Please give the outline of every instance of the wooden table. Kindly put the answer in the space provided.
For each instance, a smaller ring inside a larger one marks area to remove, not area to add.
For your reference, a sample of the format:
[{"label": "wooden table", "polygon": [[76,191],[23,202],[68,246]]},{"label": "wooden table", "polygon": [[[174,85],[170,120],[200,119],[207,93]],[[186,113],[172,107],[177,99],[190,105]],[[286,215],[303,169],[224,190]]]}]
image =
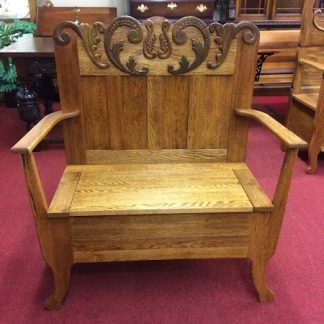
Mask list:
[{"label": "wooden table", "polygon": [[21,58],[22,57],[34,57],[32,58],[39,57],[54,57],[54,43],[52,37],[34,37],[30,34],[24,35],[15,42],[8,46],[0,50],[1,56],[9,56]]},{"label": "wooden table", "polygon": [[[34,73],[36,68],[39,64],[38,63],[46,63],[45,65],[49,74],[55,72],[54,49],[54,43],[52,37],[33,37],[31,34],[27,34],[18,39],[16,42],[0,50],[0,57],[12,57],[16,65],[18,76],[25,76],[30,73]],[[44,72],[43,70],[40,71]]]},{"label": "wooden table", "polygon": [[[55,89],[52,80],[52,78],[56,73],[54,54],[54,43],[52,37],[34,37],[29,34],[20,38],[14,43],[0,50],[0,57],[12,57],[17,69],[17,73],[20,79],[26,81],[29,76],[34,76],[37,81],[37,91],[40,97],[43,99],[45,108],[45,114],[53,112],[52,107],[52,103],[55,97]],[[18,108],[21,119],[27,123],[27,128],[28,130],[36,124],[40,117],[38,105],[35,97],[34,102],[31,102],[32,90],[25,83],[24,92],[26,95],[26,102],[22,102]]]}]

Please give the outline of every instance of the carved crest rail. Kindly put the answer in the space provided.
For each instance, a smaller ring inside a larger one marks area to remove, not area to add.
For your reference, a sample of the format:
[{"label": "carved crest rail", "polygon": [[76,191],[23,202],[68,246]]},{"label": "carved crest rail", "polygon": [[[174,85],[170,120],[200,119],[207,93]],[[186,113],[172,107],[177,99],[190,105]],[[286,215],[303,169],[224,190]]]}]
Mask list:
[{"label": "carved crest rail", "polygon": [[[161,61],[166,60],[165,68],[167,73],[175,75],[184,74],[192,71],[204,63],[206,69],[212,70],[220,67],[226,59],[233,41],[240,34],[246,44],[253,44],[259,40],[259,31],[252,23],[242,22],[236,25],[231,23],[223,25],[218,23],[213,23],[208,26],[200,19],[196,17],[184,17],[173,23],[164,18],[156,17],[145,20],[142,24],[133,17],[124,16],[116,18],[109,27],[99,22],[90,25],[86,23],[78,25],[72,22],[63,22],[56,27],[54,33],[54,39],[59,44],[64,45],[70,43],[70,36],[66,29],[70,28],[77,33],[82,41],[87,54],[94,64],[101,69],[107,69],[112,65],[122,72],[133,75],[145,75],[149,73],[150,69],[148,62],[157,59]],[[122,53],[126,45],[134,47],[134,54],[122,59]],[[212,56],[210,50],[213,45]]]}]

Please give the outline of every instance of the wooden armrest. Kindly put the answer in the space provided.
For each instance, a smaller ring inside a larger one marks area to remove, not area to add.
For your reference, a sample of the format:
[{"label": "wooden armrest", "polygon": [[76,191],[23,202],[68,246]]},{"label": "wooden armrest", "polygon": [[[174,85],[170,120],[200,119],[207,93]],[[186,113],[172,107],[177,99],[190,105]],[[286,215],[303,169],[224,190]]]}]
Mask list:
[{"label": "wooden armrest", "polygon": [[54,127],[57,124],[62,120],[78,116],[81,113],[78,111],[67,112],[57,111],[46,116],[34,127],[20,140],[11,148],[11,152],[20,154],[31,153],[34,149]]},{"label": "wooden armrest", "polygon": [[237,115],[241,116],[248,117],[258,120],[260,122],[266,127],[284,143],[287,148],[303,148],[307,147],[307,143],[302,139],[282,125],[266,113],[259,111],[251,109],[236,109],[235,111]]},{"label": "wooden armrest", "polygon": [[324,72],[324,64],[318,63],[320,62],[316,62],[306,59],[299,59],[298,62],[300,64],[302,64],[310,66],[322,72]]}]

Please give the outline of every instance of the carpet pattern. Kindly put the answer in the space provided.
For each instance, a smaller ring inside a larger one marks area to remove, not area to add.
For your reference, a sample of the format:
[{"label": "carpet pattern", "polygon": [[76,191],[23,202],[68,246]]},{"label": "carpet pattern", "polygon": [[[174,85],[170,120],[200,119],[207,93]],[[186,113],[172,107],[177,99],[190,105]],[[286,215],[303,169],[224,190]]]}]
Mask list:
[{"label": "carpet pattern", "polygon": [[[70,290],[63,309],[55,312],[43,311],[43,302],[52,290],[51,276],[41,257],[33,222],[19,157],[10,153],[9,149],[25,133],[25,125],[19,120],[16,109],[5,109],[0,112],[0,201],[1,205],[0,248],[0,323],[209,323],[324,323],[324,161],[320,161],[317,174],[309,176],[304,173],[305,163],[298,159],[290,193],[284,222],[277,252],[269,263],[267,281],[275,293],[275,301],[270,304],[257,303],[250,275],[250,268],[247,260],[195,260],[109,263],[75,265],[72,270]],[[272,198],[283,156],[279,141],[259,125],[252,123],[250,129],[247,162],[261,184]],[[51,198],[64,168],[64,153],[62,145],[52,145],[45,150],[35,153],[47,196]],[[277,102],[270,105],[275,112]],[[287,104],[285,100],[280,105]]]}]

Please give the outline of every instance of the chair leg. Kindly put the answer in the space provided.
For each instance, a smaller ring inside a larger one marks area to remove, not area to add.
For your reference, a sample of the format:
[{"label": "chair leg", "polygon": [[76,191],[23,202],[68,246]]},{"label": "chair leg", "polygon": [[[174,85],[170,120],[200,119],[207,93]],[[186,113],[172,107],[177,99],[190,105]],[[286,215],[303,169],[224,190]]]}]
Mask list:
[{"label": "chair leg", "polygon": [[56,266],[58,267],[53,267],[51,268],[53,276],[54,282],[54,290],[53,294],[49,297],[47,299],[44,305],[45,310],[55,310],[59,309],[62,305],[66,294],[69,287],[71,267],[72,266],[68,263],[61,263]]},{"label": "chair leg", "polygon": [[319,143],[316,143],[314,139],[312,139],[310,145],[309,143],[308,155],[309,161],[309,165],[306,169],[305,172],[308,174],[313,174],[317,171],[318,156],[320,152],[320,150]]},{"label": "chair leg", "polygon": [[262,302],[272,302],[274,299],[274,295],[273,293],[267,286],[265,278],[266,268],[267,262],[257,258],[253,258],[252,260],[251,258],[252,266],[252,278],[256,289],[258,294],[259,301]]}]

